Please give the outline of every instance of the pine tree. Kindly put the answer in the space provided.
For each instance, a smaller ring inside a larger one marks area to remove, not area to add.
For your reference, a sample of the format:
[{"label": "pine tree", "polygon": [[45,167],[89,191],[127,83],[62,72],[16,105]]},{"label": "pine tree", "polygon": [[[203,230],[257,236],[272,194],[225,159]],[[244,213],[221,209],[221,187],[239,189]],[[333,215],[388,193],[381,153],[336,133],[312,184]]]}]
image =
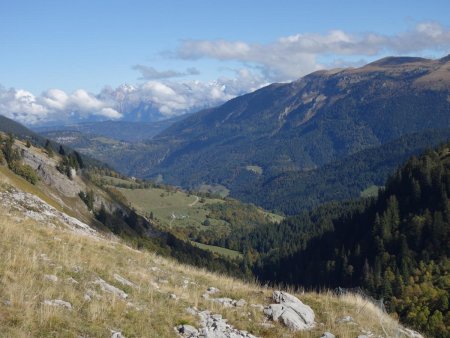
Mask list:
[{"label": "pine tree", "polygon": [[49,157],[53,157],[53,151],[52,146],[50,140],[47,139],[45,145],[45,150],[46,150]]},{"label": "pine tree", "polygon": [[59,149],[59,153],[60,155],[65,156],[66,154],[66,153],[62,145],[60,145]]}]

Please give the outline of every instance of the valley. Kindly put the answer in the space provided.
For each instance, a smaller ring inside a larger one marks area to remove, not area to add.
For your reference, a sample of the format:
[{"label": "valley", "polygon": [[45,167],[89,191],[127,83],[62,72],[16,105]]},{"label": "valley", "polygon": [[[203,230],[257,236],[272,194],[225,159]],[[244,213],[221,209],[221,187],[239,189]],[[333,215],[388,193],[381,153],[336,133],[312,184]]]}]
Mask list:
[{"label": "valley", "polygon": [[[308,331],[302,331],[298,317],[293,327],[288,319],[282,319],[280,323],[268,314],[279,301],[277,289],[224,275],[233,273],[235,267],[221,258],[185,244],[158,229],[158,224],[146,222],[124,204],[122,198],[108,189],[134,190],[147,183],[128,178],[103,175],[111,169],[94,167],[79,169],[70,176],[56,169],[58,162],[64,162],[71,154],[62,155],[38,146],[0,133],[2,146],[0,172],[0,234],[0,281],[2,285],[0,292],[0,327],[6,336],[31,336],[74,335],[125,337],[140,336],[172,337],[177,331],[181,336],[186,332],[210,332],[214,334],[232,334],[240,338],[320,335],[327,331],[332,331],[342,337],[352,337],[360,333],[386,333],[410,338],[415,332],[405,328],[379,308],[357,294],[337,295],[330,292],[298,292],[284,293],[311,313],[314,322],[308,322]],[[278,218],[252,206],[242,207],[238,202],[204,197],[203,203],[195,197],[169,187],[163,189],[147,187],[153,205],[159,206],[180,203],[185,208],[195,209],[208,203],[213,206],[231,205],[230,219],[239,218],[237,211],[243,208],[247,217]],[[40,178],[35,181],[21,171],[15,173],[10,169],[26,163]],[[221,272],[217,274],[188,265],[182,265],[179,260]],[[224,210],[211,208],[210,214],[220,214]],[[157,194],[168,194],[166,199]],[[87,192],[78,196],[76,191]],[[220,252],[219,257],[227,256]]]},{"label": "valley", "polygon": [[3,1],[0,14],[0,338],[450,338],[450,15],[450,1],[292,1],[97,1]]},{"label": "valley", "polygon": [[[125,175],[156,180],[188,189],[198,190],[202,187],[219,187],[233,197],[285,215],[293,215],[331,201],[355,198],[370,185],[382,185],[392,171],[410,156],[419,154],[428,148],[436,146],[450,138],[449,102],[450,78],[447,70],[449,66],[448,57],[437,60],[392,57],[379,60],[359,68],[315,72],[291,83],[273,84],[248,94],[233,99],[218,107],[204,110],[168,124],[150,138],[132,142],[120,141],[120,137],[106,140],[80,131],[54,131],[45,134],[106,163]],[[439,85],[429,85],[429,78],[439,79]]]},{"label": "valley", "polygon": [[[448,334],[449,255],[450,131],[447,70],[449,59],[386,58],[357,69],[316,72],[289,84],[275,84],[164,125],[157,133],[143,126],[131,137],[122,137],[136,127],[127,123],[122,130],[99,131],[109,123],[95,123],[37,134],[7,118],[0,117],[0,170],[3,216],[2,231],[9,234],[4,245],[11,249],[13,219],[33,234],[21,243],[37,257],[49,257],[45,236],[62,237],[73,243],[83,243],[97,263],[87,262],[82,251],[51,245],[57,251],[58,270],[44,267],[35,259],[27,269],[32,274],[4,278],[6,306],[16,306],[12,321],[18,325],[3,324],[10,334],[21,335],[27,326],[45,335],[55,331],[56,324],[67,321],[66,310],[79,309],[79,322],[92,315],[94,319],[84,333],[96,336],[111,332],[113,337],[146,335],[143,330],[154,330],[158,336],[196,337],[209,330],[233,333],[239,337],[277,337],[288,332],[290,336],[321,336],[327,330],[342,337],[373,336],[424,337],[418,333],[402,327],[396,319],[433,338]],[[19,314],[28,295],[17,295],[10,281],[16,278],[22,278],[27,288],[43,294],[31,307],[42,314],[29,313],[26,318]],[[177,310],[171,315],[155,312],[151,319],[165,317],[158,325],[138,319],[140,310],[171,303]],[[32,278],[57,283],[61,277],[80,287],[42,290],[44,284],[31,282]],[[88,272],[70,273],[68,255]],[[12,269],[15,258],[3,268],[4,277]],[[439,85],[429,84],[429,78],[440,77]],[[115,294],[112,300],[98,295],[105,292]],[[94,312],[105,306],[109,309],[101,316]],[[308,321],[315,311],[320,323]],[[286,286],[289,294],[279,293],[280,285]],[[124,258],[134,267],[126,271]],[[143,265],[134,255],[145,256]],[[378,316],[380,322],[374,322],[369,316]],[[77,322],[67,330],[74,333]],[[288,305],[301,310],[286,310]],[[121,324],[112,327],[108,320]],[[304,310],[308,315],[295,317]],[[133,301],[124,303],[129,294]],[[215,298],[216,288],[222,292]]]}]

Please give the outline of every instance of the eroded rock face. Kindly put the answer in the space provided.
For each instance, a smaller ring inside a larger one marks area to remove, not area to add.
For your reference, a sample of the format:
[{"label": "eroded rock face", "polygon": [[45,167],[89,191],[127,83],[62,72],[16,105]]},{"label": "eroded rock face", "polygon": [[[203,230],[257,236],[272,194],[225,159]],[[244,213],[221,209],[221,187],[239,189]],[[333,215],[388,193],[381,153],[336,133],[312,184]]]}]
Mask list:
[{"label": "eroded rock face", "polygon": [[283,291],[273,291],[273,299],[278,303],[269,305],[264,311],[265,314],[274,321],[281,321],[290,329],[294,331],[309,330],[315,326],[315,316],[313,310],[307,305],[301,302],[298,298]]},{"label": "eroded rock face", "polygon": [[23,146],[23,162],[34,168],[42,180],[48,185],[53,187],[65,196],[72,197],[76,197],[82,188],[84,188],[84,184],[78,180],[76,182],[71,180],[66,176],[62,174],[55,168],[58,163],[57,160],[52,158],[48,158],[45,154],[35,151],[31,151]]},{"label": "eroded rock face", "polygon": [[[63,223],[74,232],[81,234],[92,236],[96,236],[97,232],[93,228],[77,219],[57,210],[35,195],[16,190],[11,188],[7,191],[0,192],[0,208],[7,212],[11,210],[20,211],[27,217],[43,223],[49,225],[56,223]],[[43,261],[48,258],[42,257]]]}]

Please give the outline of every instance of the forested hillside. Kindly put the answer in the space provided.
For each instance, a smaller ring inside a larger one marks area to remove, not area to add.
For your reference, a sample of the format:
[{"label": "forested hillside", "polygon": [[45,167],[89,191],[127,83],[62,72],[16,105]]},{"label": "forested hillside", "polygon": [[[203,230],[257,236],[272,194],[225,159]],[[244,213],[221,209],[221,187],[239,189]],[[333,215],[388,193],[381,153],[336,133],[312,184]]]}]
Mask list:
[{"label": "forested hillside", "polygon": [[250,246],[260,252],[261,258],[254,270],[262,280],[319,288],[352,287],[361,286],[377,297],[383,297],[389,309],[403,320],[435,337],[443,337],[449,335],[450,321],[448,294],[450,290],[450,263],[448,259],[450,252],[450,211],[449,207],[450,183],[450,144],[446,144],[419,157],[413,157],[393,174],[373,201],[362,201],[346,207],[329,207],[310,216],[291,218],[275,227],[254,233],[249,239]]},{"label": "forested hillside", "polygon": [[450,138],[450,129],[437,129],[420,133],[409,134],[393,141],[380,146],[367,149],[317,169],[306,171],[289,171],[272,177],[268,177],[246,170],[242,170],[233,182],[230,182],[230,188],[233,196],[241,200],[254,203],[263,207],[268,210],[274,210],[289,215],[293,215],[331,201],[340,201],[357,198],[366,190],[375,190],[383,185],[390,174],[400,165],[413,155],[417,155],[428,149],[436,146]]}]

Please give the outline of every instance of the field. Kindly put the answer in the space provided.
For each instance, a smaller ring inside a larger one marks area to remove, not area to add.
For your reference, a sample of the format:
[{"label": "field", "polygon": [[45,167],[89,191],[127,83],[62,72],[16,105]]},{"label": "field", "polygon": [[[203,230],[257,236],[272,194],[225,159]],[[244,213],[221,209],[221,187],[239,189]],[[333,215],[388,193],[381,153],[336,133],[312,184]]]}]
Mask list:
[{"label": "field", "polygon": [[214,252],[223,256],[226,256],[233,259],[236,258],[242,258],[242,254],[236,251],[221,247],[218,246],[208,245],[192,241],[191,242],[191,243],[202,249],[207,250]]},{"label": "field", "polygon": [[179,234],[193,241],[201,248],[229,257],[241,257],[240,252],[208,244],[216,244],[216,240],[228,237],[234,232],[238,234],[249,231],[255,227],[268,222],[279,223],[284,217],[270,213],[251,205],[246,205],[234,200],[203,197],[173,188],[128,188],[128,186],[138,185],[135,181],[104,176],[100,179],[105,184],[113,186],[124,198],[126,202],[140,214],[154,221],[162,227]]},{"label": "field", "polygon": [[255,173],[260,175],[263,174],[263,168],[259,167],[261,166],[252,165],[248,165],[247,167],[246,165],[246,170],[251,171]]},{"label": "field", "polygon": [[374,185],[368,187],[360,193],[360,196],[363,197],[374,197],[378,195],[378,191],[379,191],[381,187]]},{"label": "field", "polygon": [[[172,227],[182,227],[193,226],[202,229],[207,229],[203,224],[207,218],[208,212],[205,204],[220,203],[224,201],[217,199],[202,199],[198,196],[192,195],[179,191],[168,191],[164,189],[155,188],[143,189],[133,189],[117,188],[124,196],[131,205],[139,212],[144,215],[148,216],[153,212],[153,217],[157,219],[161,225]],[[223,222],[216,220],[210,220],[211,225],[223,225]]]}]

